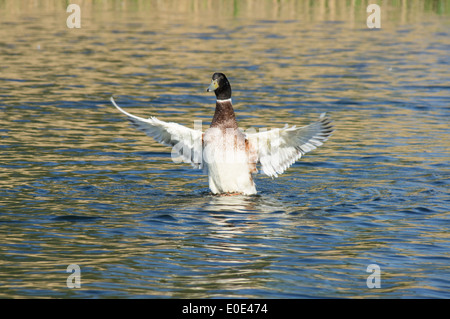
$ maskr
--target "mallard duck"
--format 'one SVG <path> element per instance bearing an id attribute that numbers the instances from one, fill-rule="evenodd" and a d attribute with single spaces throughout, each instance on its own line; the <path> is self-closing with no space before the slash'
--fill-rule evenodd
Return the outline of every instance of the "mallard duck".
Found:
<path id="1" fill-rule="evenodd" d="M 239 129 L 235 116 L 231 98 L 232 92 L 230 83 L 224 73 L 213 73 L 211 85 L 207 88 L 207 92 L 214 92 L 216 97 L 216 109 L 210 126 L 204 133 L 200 130 L 189 128 L 173 122 L 165 122 L 153 117 L 146 119 L 133 115 L 120 108 L 111 96 L 111 103 L 120 111 L 125 114 L 133 125 L 160 143 L 172 147 L 172 157 L 175 162 L 184 162 L 191 163 L 194 168 L 203 169 L 207 172 L 210 190 L 214 194 L 238 194 L 251 195 L 257 193 L 253 177 L 257 172 L 257 166 L 259 162 L 261 171 L 269 177 L 277 177 L 305 154 L 319 147 L 329 138 L 333 131 L 330 120 L 323 112 L 317 121 L 302 127 L 290 126 L 257 132 L 246 133 Z"/>

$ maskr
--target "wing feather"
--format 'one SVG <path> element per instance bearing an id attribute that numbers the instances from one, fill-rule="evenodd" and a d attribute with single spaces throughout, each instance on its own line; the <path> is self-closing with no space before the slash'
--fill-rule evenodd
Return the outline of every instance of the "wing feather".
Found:
<path id="1" fill-rule="evenodd" d="M 256 150 L 258 163 L 260 163 L 262 172 L 268 176 L 275 177 L 282 173 L 305 154 L 315 149 L 320 146 L 331 136 L 333 129 L 330 119 L 324 113 L 320 115 L 319 120 L 303 127 L 288 126 L 263 132 L 248 134 L 246 136 L 252 148 Z"/>
<path id="2" fill-rule="evenodd" d="M 182 161 L 187 163 L 191 163 L 194 168 L 202 168 L 203 166 L 201 153 L 202 151 L 202 139 L 203 133 L 199 130 L 194 130 L 173 122 L 165 122 L 153 117 L 146 119 L 130 114 L 117 105 L 111 96 L 111 103 L 121 112 L 126 115 L 133 126 L 153 138 L 160 143 L 167 146 L 172 147 L 172 153 L 174 161 L 181 161 L 176 157 L 181 157 Z"/>

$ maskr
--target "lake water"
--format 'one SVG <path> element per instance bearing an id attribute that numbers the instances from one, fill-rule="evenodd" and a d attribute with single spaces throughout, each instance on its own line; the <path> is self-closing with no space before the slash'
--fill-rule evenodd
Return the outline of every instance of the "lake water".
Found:
<path id="1" fill-rule="evenodd" d="M 448 1 L 396 1 L 393 6 L 381 1 L 382 29 L 367 29 L 366 1 L 137 1 L 81 2 L 81 28 L 67 28 L 66 1 L 0 1 L 0 298 L 223 298 L 312 298 L 319 297 L 370 298 L 450 298 L 449 166 L 450 82 L 450 10 Z M 128 125 L 127 119 L 108 102 L 111 95 L 125 110 L 143 117 L 155 116 L 193 128 L 194 120 L 202 120 L 205 130 L 214 113 L 215 97 L 205 91 L 215 71 L 225 72 L 231 82 L 237 118 L 242 128 L 276 128 L 288 124 L 306 125 L 324 111 L 332 117 L 336 131 L 328 142 L 299 161 L 277 179 L 257 175 L 258 196 L 211 196 L 205 175 L 186 164 L 173 164 L 169 150 Z M 70 289 L 66 283 L 70 263 L 80 266 L 81 287 Z M 372 264 L 379 265 L 380 288 L 369 288 L 367 267 Z"/>

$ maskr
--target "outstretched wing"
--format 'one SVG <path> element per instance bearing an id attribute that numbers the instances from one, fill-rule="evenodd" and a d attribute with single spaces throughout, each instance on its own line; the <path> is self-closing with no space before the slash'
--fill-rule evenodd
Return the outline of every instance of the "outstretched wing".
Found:
<path id="1" fill-rule="evenodd" d="M 248 134 L 246 136 L 251 148 L 256 154 L 257 160 L 261 165 L 261 169 L 264 174 L 272 177 L 276 177 L 281 174 L 297 160 L 301 158 L 304 154 L 313 150 L 322 145 L 331 135 L 333 131 L 330 119 L 324 113 L 320 115 L 319 120 L 303 127 L 297 128 L 296 126 L 288 127 L 287 125 L 283 128 L 270 130 L 270 131 Z"/>
<path id="2" fill-rule="evenodd" d="M 199 130 L 194 130 L 173 122 L 166 122 L 159 120 L 155 117 L 150 117 L 148 120 L 128 113 L 117 105 L 111 96 L 111 102 L 116 108 L 127 116 L 133 126 L 147 134 L 161 144 L 172 147 L 172 159 L 177 162 L 191 163 L 194 168 L 203 168 L 202 157 L 202 139 L 203 133 Z"/>

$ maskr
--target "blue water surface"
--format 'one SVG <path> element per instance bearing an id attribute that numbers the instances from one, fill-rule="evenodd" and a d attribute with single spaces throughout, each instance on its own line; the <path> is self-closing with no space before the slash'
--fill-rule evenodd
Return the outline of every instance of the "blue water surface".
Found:
<path id="1" fill-rule="evenodd" d="M 0 298 L 310 298 L 450 298 L 449 183 L 449 123 L 450 87 L 448 15 L 416 12 L 384 23 L 381 30 L 369 30 L 365 25 L 365 10 L 352 22 L 341 16 L 320 15 L 315 10 L 290 11 L 285 2 L 274 19 L 271 11 L 223 11 L 220 16 L 201 6 L 198 11 L 174 12 L 175 8 L 92 8 L 80 30 L 71 30 L 55 20 L 27 20 L 7 13 L 1 29 L 0 122 Z M 226 72 L 231 82 L 237 118 L 241 127 L 269 128 L 307 124 L 326 111 L 334 121 L 335 133 L 322 147 L 304 157 L 277 179 L 256 175 L 257 196 L 212 196 L 204 172 L 172 161 L 169 150 L 128 125 L 126 118 L 109 104 L 110 95 L 129 113 L 192 126 L 199 119 L 206 130 L 214 112 L 214 96 L 205 92 L 213 72 Z M 67 288 L 68 265 L 80 265 L 81 288 Z M 380 288 L 368 287 L 368 266 L 374 264 L 380 267 Z M 23 11 L 24 16 L 51 16 L 54 6 L 41 13 Z"/>

